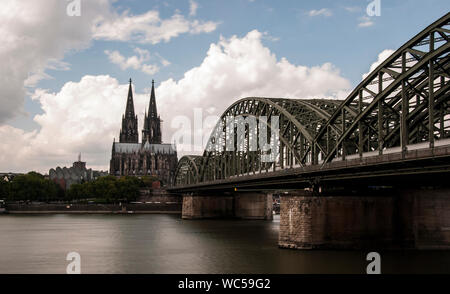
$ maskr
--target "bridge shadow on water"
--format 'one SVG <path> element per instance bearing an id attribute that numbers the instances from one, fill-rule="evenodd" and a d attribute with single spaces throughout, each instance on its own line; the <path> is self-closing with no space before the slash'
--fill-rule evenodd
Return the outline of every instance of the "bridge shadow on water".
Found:
<path id="1" fill-rule="evenodd" d="M 188 238 L 194 238 L 202 242 L 197 256 L 190 256 L 196 261 L 197 265 L 191 267 L 191 273 L 266 273 L 297 274 L 338 273 L 365 274 L 367 265 L 366 256 L 369 251 L 347 250 L 291 250 L 278 248 L 279 220 L 279 215 L 276 215 L 273 221 L 209 220 L 187 220 L 187 229 L 192 235 Z M 428 251 L 392 250 L 390 251 L 378 251 L 381 255 L 383 273 L 450 273 L 450 251 Z"/>

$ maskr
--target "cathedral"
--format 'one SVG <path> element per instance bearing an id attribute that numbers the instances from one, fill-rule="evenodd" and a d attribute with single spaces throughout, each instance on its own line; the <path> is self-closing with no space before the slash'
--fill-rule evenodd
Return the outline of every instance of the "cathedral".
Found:
<path id="1" fill-rule="evenodd" d="M 158 177 L 162 184 L 166 185 L 172 182 L 177 164 L 177 156 L 176 147 L 170 144 L 162 144 L 161 120 L 157 113 L 154 85 L 153 80 L 148 111 L 146 111 L 144 119 L 144 126 L 142 130 L 142 139 L 139 144 L 138 123 L 138 119 L 136 114 L 135 116 L 131 79 L 130 80 L 129 89 L 127 99 L 125 113 L 122 117 L 122 126 L 120 131 L 119 142 L 114 141 L 112 147 L 112 154 L 110 162 L 110 175 L 123 176 L 127 175 L 138 176 L 150 175 Z"/>

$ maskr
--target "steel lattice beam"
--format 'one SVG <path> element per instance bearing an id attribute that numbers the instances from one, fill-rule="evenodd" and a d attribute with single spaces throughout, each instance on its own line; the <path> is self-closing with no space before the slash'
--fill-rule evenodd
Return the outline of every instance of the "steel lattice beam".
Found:
<path id="1" fill-rule="evenodd" d="M 279 155 L 274 162 L 262 162 L 261 157 L 264 153 L 258 145 L 258 151 L 249 151 L 249 138 L 259 135 L 246 130 L 244 150 L 238 151 L 214 150 L 211 146 L 218 140 L 230 140 L 230 134 L 219 138 L 213 133 L 202 156 L 185 156 L 179 161 L 174 185 L 192 185 L 259 173 L 264 173 L 291 168 L 303 168 L 310 165 L 325 165 L 331 161 L 345 160 L 349 155 L 362 157 L 364 153 L 375 152 L 381 156 L 388 148 L 399 148 L 405 152 L 409 144 L 428 143 L 430 148 L 434 148 L 434 141 L 450 138 L 450 46 L 448 42 L 450 35 L 450 12 L 422 31 L 396 51 L 365 78 L 350 94 L 345 100 L 268 98 L 252 97 L 242 99 L 234 103 L 222 114 L 217 127 L 226 126 L 226 121 L 229 116 L 255 117 L 260 121 L 259 117 L 268 117 L 267 126 L 270 131 L 272 117 L 279 117 Z"/>

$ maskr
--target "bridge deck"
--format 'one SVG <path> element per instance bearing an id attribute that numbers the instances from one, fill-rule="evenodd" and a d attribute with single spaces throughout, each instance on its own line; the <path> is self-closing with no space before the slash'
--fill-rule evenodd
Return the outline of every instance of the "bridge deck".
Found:
<path id="1" fill-rule="evenodd" d="M 314 183 L 349 180 L 355 179 L 400 176 L 414 174 L 450 173 L 450 143 L 432 148 L 417 149 L 372 156 L 360 157 L 343 160 L 335 160 L 324 165 L 312 165 L 301 167 L 294 167 L 276 171 L 261 173 L 249 174 L 223 179 L 191 185 L 171 187 L 168 190 L 175 192 L 188 192 L 229 189 L 232 192 L 234 188 L 241 189 L 280 189 L 287 188 L 286 184 L 295 184 L 297 188 L 307 187 Z"/>

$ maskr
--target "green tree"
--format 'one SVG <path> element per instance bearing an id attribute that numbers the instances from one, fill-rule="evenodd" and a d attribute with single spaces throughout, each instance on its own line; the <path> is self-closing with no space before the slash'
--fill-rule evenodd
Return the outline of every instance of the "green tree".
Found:
<path id="1" fill-rule="evenodd" d="M 104 199 L 108 202 L 113 202 L 118 199 L 118 192 L 116 186 L 117 179 L 115 177 L 111 176 L 106 176 L 108 177 L 102 177 L 93 182 L 89 183 L 90 188 L 89 188 L 93 197 L 98 198 Z"/>
<path id="2" fill-rule="evenodd" d="M 10 199 L 15 201 L 20 200 L 43 201 L 47 201 L 58 200 L 63 198 L 63 193 L 58 185 L 49 179 L 45 179 L 43 175 L 35 172 L 31 172 L 27 174 L 14 177 L 10 185 Z"/>
<path id="3" fill-rule="evenodd" d="M 81 184 L 73 184 L 71 185 L 69 190 L 66 193 L 67 197 L 67 200 L 78 200 L 88 198 L 90 195 L 88 189 L 88 185 L 85 183 Z"/>
<path id="4" fill-rule="evenodd" d="M 139 190 L 143 185 L 143 181 L 136 177 L 127 176 L 125 177 L 117 178 L 113 176 L 104 176 L 106 177 L 101 177 L 94 181 L 78 184 L 73 184 L 67 192 L 67 200 L 77 200 L 89 198 L 95 198 L 98 200 L 102 200 L 106 202 L 131 201 L 135 201 L 139 196 Z"/>
<path id="5" fill-rule="evenodd" d="M 10 183 L 1 179 L 0 180 L 0 199 L 4 199 L 9 200 L 10 198 Z"/>
<path id="6" fill-rule="evenodd" d="M 127 176 L 125 177 L 121 177 L 117 182 L 117 188 L 119 196 L 121 199 L 125 199 L 128 201 L 136 201 L 136 200 L 139 196 L 139 192 L 140 188 L 142 185 L 142 181 L 135 177 L 131 177 Z"/>

